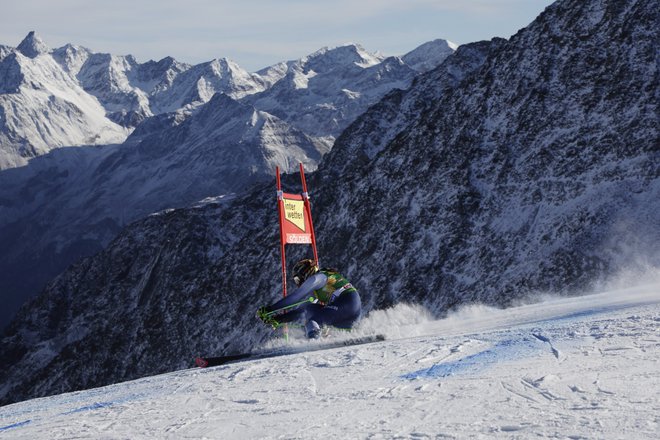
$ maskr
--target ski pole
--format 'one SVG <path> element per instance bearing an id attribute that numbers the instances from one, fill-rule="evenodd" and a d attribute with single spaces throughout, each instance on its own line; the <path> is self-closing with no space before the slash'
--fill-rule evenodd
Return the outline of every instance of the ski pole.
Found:
<path id="1" fill-rule="evenodd" d="M 288 322 L 290 323 L 280 323 L 276 321 L 275 322 L 272 326 L 274 330 L 278 329 L 285 326 L 289 327 L 305 329 L 305 325 L 303 324 L 299 324 Z"/>
<path id="2" fill-rule="evenodd" d="M 304 300 L 281 308 L 270 312 L 264 313 L 264 316 L 271 316 L 283 311 L 299 306 L 306 303 L 314 303 L 315 301 L 314 297 L 310 296 Z"/>

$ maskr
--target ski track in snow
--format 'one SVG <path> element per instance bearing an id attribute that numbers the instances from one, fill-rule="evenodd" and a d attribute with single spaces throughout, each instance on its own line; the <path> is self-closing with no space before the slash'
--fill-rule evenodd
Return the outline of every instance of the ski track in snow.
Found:
<path id="1" fill-rule="evenodd" d="M 121 438 L 223 439 L 228 438 L 520 438 L 659 438 L 660 431 L 660 286 L 656 284 L 575 298 L 565 298 L 504 310 L 470 306 L 442 320 L 432 321 L 417 307 L 401 306 L 386 312 L 376 312 L 365 319 L 357 333 L 373 333 L 374 328 L 416 315 L 419 321 L 389 329 L 388 341 L 226 365 L 214 368 L 185 370 L 95 389 L 26 401 L 0 408 L 0 438 L 24 439 Z"/>

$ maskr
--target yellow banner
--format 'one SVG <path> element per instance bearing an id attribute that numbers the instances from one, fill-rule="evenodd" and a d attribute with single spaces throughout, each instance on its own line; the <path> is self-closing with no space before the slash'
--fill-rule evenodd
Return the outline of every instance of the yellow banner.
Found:
<path id="1" fill-rule="evenodd" d="M 284 199 L 285 219 L 289 221 L 302 231 L 305 232 L 304 209 L 304 201 L 298 200 Z"/>

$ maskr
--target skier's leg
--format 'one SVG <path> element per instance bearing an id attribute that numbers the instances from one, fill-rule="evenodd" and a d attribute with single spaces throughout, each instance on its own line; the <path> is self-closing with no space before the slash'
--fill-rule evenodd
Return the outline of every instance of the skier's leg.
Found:
<path id="1" fill-rule="evenodd" d="M 321 330 L 319 325 L 315 320 L 309 319 L 305 325 L 305 330 L 306 334 L 309 339 L 316 339 L 320 338 Z"/>
<path id="2" fill-rule="evenodd" d="M 313 309 L 309 309 L 307 316 L 309 320 L 315 321 L 319 326 L 328 325 L 340 328 L 350 329 L 356 321 L 360 318 L 361 310 L 361 302 L 358 292 L 348 292 L 343 294 L 331 304 L 322 308 Z"/>

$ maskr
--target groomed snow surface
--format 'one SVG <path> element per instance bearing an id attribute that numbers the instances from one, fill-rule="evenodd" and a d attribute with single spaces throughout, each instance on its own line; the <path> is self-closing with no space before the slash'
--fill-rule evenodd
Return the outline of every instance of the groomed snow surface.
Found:
<path id="1" fill-rule="evenodd" d="M 442 320 L 433 321 L 420 308 L 402 305 L 387 311 L 374 312 L 362 322 L 357 334 L 386 333 L 388 340 L 367 345 L 312 352 L 201 369 L 186 370 L 85 391 L 27 401 L 0 408 L 0 438 L 25 439 L 129 439 L 356 438 L 550 438 L 589 439 L 593 438 L 660 439 L 660 283 L 654 282 L 640 287 L 619 289 L 581 297 L 553 299 L 503 310 L 471 305 Z"/>

